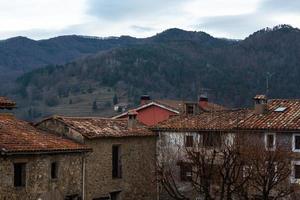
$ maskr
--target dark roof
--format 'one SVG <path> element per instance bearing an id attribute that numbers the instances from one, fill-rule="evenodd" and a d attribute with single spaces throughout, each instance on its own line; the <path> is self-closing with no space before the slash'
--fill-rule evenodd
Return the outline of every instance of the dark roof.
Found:
<path id="1" fill-rule="evenodd" d="M 46 120 L 57 120 L 61 122 L 67 126 L 77 131 L 84 136 L 90 139 L 96 138 L 107 137 L 123 137 L 138 136 L 136 137 L 145 136 L 154 136 L 155 134 L 146 127 L 138 122 L 136 122 L 136 126 L 133 128 L 128 128 L 128 119 L 113 119 L 109 118 L 91 117 L 73 117 L 53 116 L 53 117 L 46 119 L 38 123 L 41 123 Z"/>
<path id="2" fill-rule="evenodd" d="M 273 130 L 300 130 L 300 99 L 291 100 L 285 99 L 276 99 L 274 100 L 269 100 L 267 104 L 268 112 L 264 114 L 257 114 L 253 113 L 244 121 L 239 124 L 239 128 L 244 129 L 250 129 Z"/>
<path id="3" fill-rule="evenodd" d="M 5 114 L 0 114 L 0 154 L 18 154 L 29 153 L 29 154 L 38 152 L 39 153 L 77 152 L 91 151 L 90 149 L 83 145 L 75 142 L 71 140 L 60 137 L 53 134 L 47 133 L 36 128 L 27 122 L 16 119 L 13 115 Z"/>
<path id="4" fill-rule="evenodd" d="M 16 103 L 12 101 L 5 97 L 1 97 L 0 95 L 0 109 L 11 109 L 16 107 Z"/>
<path id="5" fill-rule="evenodd" d="M 232 129 L 237 126 L 240 121 L 246 119 L 252 112 L 251 110 L 243 109 L 236 110 L 229 110 L 210 112 L 204 112 L 197 115 L 183 115 L 175 116 L 167 120 L 160 123 L 152 128 L 153 130 L 174 131 L 228 131 Z"/>

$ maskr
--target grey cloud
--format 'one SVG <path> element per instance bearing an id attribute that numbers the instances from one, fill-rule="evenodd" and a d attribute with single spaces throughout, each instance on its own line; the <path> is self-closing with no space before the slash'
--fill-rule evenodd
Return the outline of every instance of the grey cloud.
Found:
<path id="1" fill-rule="evenodd" d="M 267 27 L 265 26 L 275 25 L 267 16 L 260 14 L 245 14 L 243 15 L 232 15 L 212 17 L 208 17 L 199 19 L 200 23 L 196 26 L 199 29 L 210 32 L 215 32 L 224 33 L 227 35 L 231 35 L 237 39 L 241 39 L 247 36 L 254 31 L 261 29 Z"/>
<path id="2" fill-rule="evenodd" d="M 232 15 L 209 17 L 205 17 L 198 19 L 198 25 L 194 26 L 202 30 L 214 33 L 215 32 L 224 33 L 227 35 L 231 35 L 239 39 L 242 39 L 246 37 L 251 33 L 260 29 L 268 27 L 272 27 L 278 25 L 278 21 L 273 20 L 275 15 L 282 14 L 299 14 L 300 6 L 300 0 L 262 0 L 262 2 L 258 5 L 257 9 L 253 13 L 237 15 Z M 288 24 L 290 22 L 284 22 Z"/>
<path id="3" fill-rule="evenodd" d="M 299 13 L 300 11 L 300 1 L 298 0 L 264 0 L 260 5 L 258 8 L 258 12 L 278 13 Z"/>
<path id="4" fill-rule="evenodd" d="M 120 20 L 128 18 L 135 18 L 144 17 L 149 15 L 154 16 L 158 13 L 163 12 L 171 12 L 175 9 L 179 7 L 183 3 L 185 3 L 190 0 L 131 0 L 89 0 L 89 5 L 88 14 L 95 16 L 101 19 L 108 20 Z"/>

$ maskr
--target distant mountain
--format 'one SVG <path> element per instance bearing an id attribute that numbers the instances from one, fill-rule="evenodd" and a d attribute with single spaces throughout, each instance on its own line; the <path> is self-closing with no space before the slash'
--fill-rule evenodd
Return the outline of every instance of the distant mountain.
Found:
<path id="1" fill-rule="evenodd" d="M 266 93 L 266 78 L 269 77 L 269 97 L 280 98 L 300 98 L 300 30 L 289 26 L 283 25 L 270 29 L 265 29 L 254 33 L 244 40 L 237 41 L 215 38 L 203 32 L 190 32 L 177 29 L 171 29 L 146 39 L 134 40 L 136 44 L 126 45 L 110 49 L 64 65 L 54 65 L 32 71 L 18 78 L 16 88 L 9 91 L 10 95 L 19 102 L 19 115 L 28 119 L 33 119 L 54 113 L 74 115 L 112 115 L 112 98 L 117 95 L 120 101 L 137 102 L 140 95 L 147 93 L 154 97 L 161 98 L 195 99 L 201 91 L 207 90 L 214 101 L 230 106 L 237 107 L 251 105 L 251 97 L 258 93 Z M 92 110 L 94 102 L 98 103 L 98 111 Z"/>
<path id="2" fill-rule="evenodd" d="M 101 51 L 113 48 L 136 44 L 140 41 L 136 38 L 126 37 L 122 37 L 100 38 L 71 35 L 69 36 L 62 36 L 45 40 L 36 41 L 25 37 L 16 37 L 0 41 L 0 83 L 5 83 L 12 80 L 23 73 L 48 65 L 55 64 L 63 64 L 85 56 L 91 54 Z"/>

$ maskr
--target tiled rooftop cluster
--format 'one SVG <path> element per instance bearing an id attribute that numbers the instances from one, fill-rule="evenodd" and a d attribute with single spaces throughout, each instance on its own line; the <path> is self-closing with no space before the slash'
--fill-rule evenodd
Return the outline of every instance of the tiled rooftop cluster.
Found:
<path id="1" fill-rule="evenodd" d="M 39 130 L 30 124 L 26 122 L 17 119 L 13 116 L 8 114 L 0 114 L 0 150 L 1 154 L 7 154 L 30 153 L 38 152 L 41 153 L 68 152 L 72 152 L 89 151 L 89 149 L 83 145 L 64 138 L 59 137 L 53 134 L 50 134 Z"/>
<path id="2" fill-rule="evenodd" d="M 145 126 L 136 121 L 136 126 L 132 127 L 128 127 L 128 119 L 113 119 L 109 118 L 91 117 L 72 117 L 54 116 L 51 118 L 59 121 L 63 123 L 67 126 L 77 131 L 84 136 L 91 139 L 93 138 L 108 137 L 119 137 L 142 136 L 152 136 L 155 134 Z M 52 119 L 50 118 L 45 120 Z"/>
<path id="3" fill-rule="evenodd" d="M 227 110 L 211 112 L 204 112 L 197 115 L 185 115 L 175 116 L 157 125 L 152 129 L 167 130 L 178 130 L 176 131 L 189 130 L 201 131 L 210 130 L 222 130 L 241 129 L 264 130 L 280 130 L 284 131 L 295 130 L 300 130 L 300 99 L 296 100 L 278 99 L 269 100 L 267 104 L 267 109 L 266 113 L 262 114 L 258 114 L 254 112 L 254 110 L 245 109 L 235 110 Z"/>

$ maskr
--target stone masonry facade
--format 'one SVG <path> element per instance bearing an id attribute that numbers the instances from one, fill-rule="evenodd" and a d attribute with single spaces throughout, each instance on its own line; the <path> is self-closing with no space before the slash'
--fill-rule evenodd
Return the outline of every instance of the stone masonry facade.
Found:
<path id="1" fill-rule="evenodd" d="M 157 188 L 155 180 L 156 143 L 156 136 L 138 136 L 116 137 L 104 137 L 89 139 L 84 137 L 77 131 L 56 120 L 50 119 L 51 120 L 46 120 L 39 124 L 38 127 L 44 130 L 48 130 L 61 136 L 67 137 L 84 144 L 94 150 L 87 156 L 86 161 L 85 173 L 86 181 L 85 188 L 86 200 L 101 199 L 109 198 L 111 193 L 119 192 L 118 199 L 127 200 L 153 200 L 157 199 Z M 112 147 L 116 145 L 120 147 L 122 168 L 122 178 L 112 178 Z"/>
<path id="2" fill-rule="evenodd" d="M 40 155 L 26 155 L 18 156 L 16 155 L 12 156 L 0 157 L 0 181 L 1 185 L 0 190 L 0 200 L 21 200 L 19 199 L 28 200 L 62 200 L 69 196 L 78 197 L 82 197 L 82 154 L 76 153 L 70 154 L 62 154 Z M 14 187 L 14 163 L 26 163 L 25 172 L 26 170 L 25 183 L 26 183 L 24 187 Z M 52 180 L 51 176 L 51 162 L 57 162 L 57 178 Z"/>

